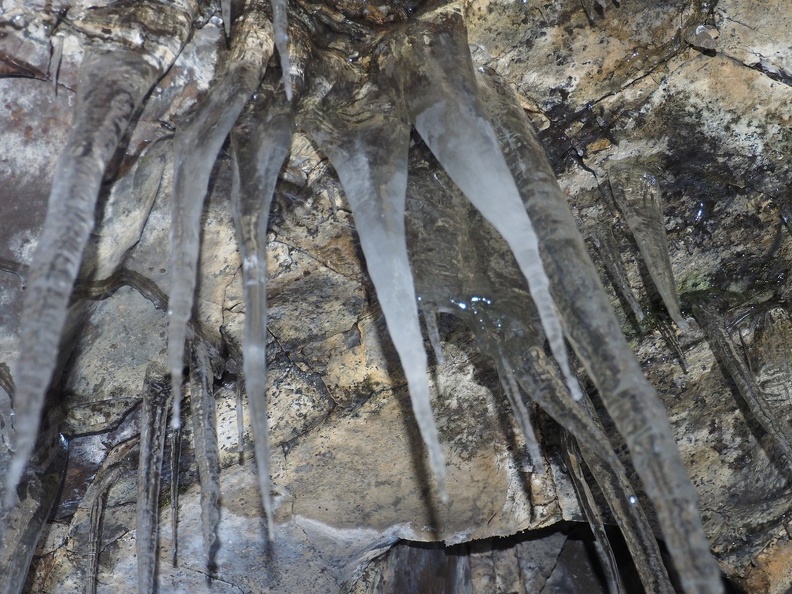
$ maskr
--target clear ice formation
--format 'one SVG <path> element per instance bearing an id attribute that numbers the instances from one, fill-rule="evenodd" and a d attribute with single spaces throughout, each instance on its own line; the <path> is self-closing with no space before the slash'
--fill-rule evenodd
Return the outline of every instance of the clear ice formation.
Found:
<path id="1" fill-rule="evenodd" d="M 30 269 L 30 275 L 24 303 L 25 318 L 35 322 L 24 325 L 20 340 L 19 357 L 15 370 L 16 387 L 14 428 L 16 435 L 15 451 L 8 469 L 3 507 L 8 510 L 15 502 L 17 485 L 33 452 L 45 397 L 57 360 L 59 341 L 66 319 L 67 306 L 94 221 L 96 203 L 105 170 L 139 105 L 156 79 L 157 71 L 140 54 L 119 49 L 115 51 L 89 51 L 83 60 L 74 121 L 66 146 L 57 164 L 46 217 Z"/>
<path id="2" fill-rule="evenodd" d="M 635 494 L 622 463 L 616 455 L 586 395 L 581 401 L 574 401 L 565 388 L 557 367 L 544 353 L 541 325 L 532 307 L 521 273 L 502 240 L 471 212 L 470 204 L 454 190 L 453 184 L 431 168 L 421 167 L 422 152 L 415 146 L 412 152 L 408 193 L 408 228 L 416 287 L 425 308 L 433 307 L 461 318 L 475 334 L 480 351 L 492 357 L 504 373 L 510 370 L 520 387 L 546 412 L 579 441 L 582 454 L 621 528 L 647 593 L 654 594 L 674 594 L 653 531 Z M 487 263 L 500 263 L 496 269 Z"/>
<path id="3" fill-rule="evenodd" d="M 330 91 L 314 104 L 306 118 L 309 132 L 329 158 L 337 172 L 352 210 L 369 273 L 407 380 L 413 409 L 420 433 L 429 453 L 429 466 L 436 479 L 440 498 L 447 499 L 444 458 L 430 404 L 426 353 L 424 348 L 412 275 L 408 258 L 405 231 L 405 208 L 410 125 L 401 90 L 385 70 L 366 80 L 359 71 L 340 56 L 336 58 L 328 53 L 324 64 L 317 61 L 316 81 L 329 74 L 334 82 Z"/>
<path id="4" fill-rule="evenodd" d="M 569 366 L 563 333 L 554 302 L 549 290 L 549 281 L 540 258 L 538 240 L 534 227 L 523 206 L 518 189 L 501 152 L 497 140 L 479 99 L 462 16 L 454 11 L 444 8 L 419 19 L 407 29 L 405 43 L 395 50 L 401 61 L 407 106 L 416 129 L 453 181 L 507 242 L 529 284 L 532 297 L 537 306 L 550 347 L 564 375 L 568 388 L 576 399 L 580 399 L 581 392 Z"/>
<path id="5" fill-rule="evenodd" d="M 242 258 L 245 313 L 243 332 L 243 361 L 244 381 L 251 412 L 254 435 L 254 443 L 260 488 L 270 539 L 274 537 L 273 506 L 271 495 L 269 464 L 270 456 L 266 393 L 267 302 L 266 297 L 266 230 L 271 203 L 279 173 L 289 151 L 294 124 L 293 110 L 281 94 L 276 93 L 273 85 L 263 83 L 236 125 L 231 136 L 232 158 L 232 211 Z"/>
<path id="6" fill-rule="evenodd" d="M 170 499 L 171 521 L 171 530 L 173 547 L 172 552 L 172 566 L 177 567 L 178 547 L 178 531 L 179 509 L 179 472 L 181 452 L 182 429 L 179 427 L 170 433 L 170 442 L 171 452 L 169 469 L 170 471 Z"/>
<path id="7" fill-rule="evenodd" d="M 633 164 L 619 163 L 610 167 L 608 172 L 610 185 L 615 200 L 625 217 L 628 225 L 633 234 L 654 285 L 657 289 L 672 319 L 681 330 L 687 330 L 687 324 L 681 313 L 668 248 L 663 210 L 662 195 L 656 176 L 646 169 Z"/>
<path id="8" fill-rule="evenodd" d="M 136 543 L 138 578 L 138 593 L 143 594 L 153 594 L 156 587 L 156 564 L 158 540 L 159 500 L 161 476 L 167 425 L 167 418 L 172 392 L 164 372 L 151 363 L 146 371 L 144 383 L 141 422 L 140 447 L 138 471 Z"/>
<path id="9" fill-rule="evenodd" d="M 464 317 L 481 344 L 507 371 L 508 394 L 518 414 L 523 397 L 508 375 L 525 391 L 544 386 L 531 396 L 578 439 L 582 455 L 620 522 L 649 592 L 671 592 L 653 538 L 621 464 L 589 409 L 568 363 L 562 326 L 628 445 L 634 465 L 651 500 L 685 592 L 703 594 L 722 593 L 718 569 L 710 555 L 697 507 L 697 497 L 680 460 L 664 409 L 627 346 L 561 192 L 523 111 L 502 82 L 473 72 L 461 9 L 456 3 L 435 3 L 378 39 L 369 72 L 342 50 L 315 47 L 308 25 L 287 23 L 283 1 L 274 2 L 275 31 L 262 0 L 245 0 L 216 82 L 204 102 L 176 134 L 167 371 L 172 375 L 172 402 L 179 407 L 186 344 L 194 299 L 201 210 L 216 154 L 261 81 L 276 44 L 281 62 L 285 96 L 295 95 L 310 62 L 312 92 L 302 99 L 299 115 L 335 166 L 352 207 L 369 270 L 409 384 L 415 415 L 441 495 L 445 494 L 443 456 L 431 410 L 413 277 L 408 263 L 404 217 L 410 125 L 414 126 L 455 183 L 507 242 L 501 259 L 481 261 L 481 246 L 457 236 L 458 260 L 428 284 L 417 272 L 415 284 L 432 307 Z M 170 64 L 116 44 L 111 51 L 90 50 L 84 60 L 74 127 L 56 173 L 48 216 L 31 272 L 25 315 L 27 321 L 21 343 L 26 356 L 17 367 L 16 449 L 6 484 L 5 508 L 13 502 L 18 483 L 35 442 L 44 395 L 55 365 L 58 338 L 93 218 L 99 184 L 121 136 L 144 96 Z M 261 254 L 270 190 L 258 204 L 245 195 L 250 184 L 273 185 L 280 153 L 288 146 L 286 124 L 275 126 L 275 140 L 256 138 L 248 131 L 270 126 L 270 114 L 291 117 L 286 104 L 277 101 L 263 115 L 254 102 L 234 133 L 238 221 L 245 258 L 249 344 L 244 347 L 244 370 L 253 413 L 262 496 L 270 511 L 266 447 L 266 403 L 263 397 L 266 310 L 264 259 Z M 139 471 L 138 554 L 141 592 L 154 589 L 158 498 L 168 395 L 164 369 L 148 375 Z M 205 551 L 210 568 L 217 544 L 218 488 L 209 369 L 212 357 L 201 352 L 203 337 L 196 335 L 192 343 L 191 377 L 196 418 L 208 465 L 199 471 L 207 502 L 202 501 Z M 339 40 L 361 26 L 338 21 Z M 158 39 L 177 55 L 185 39 Z M 546 337 L 561 371 L 541 351 Z M 637 197 L 653 198 L 652 192 L 639 185 Z M 431 241 L 423 258 L 439 253 Z M 272 93 L 262 92 L 261 102 L 269 102 Z M 493 286 L 506 287 L 502 293 L 492 294 Z M 231 6 L 223 0 L 224 18 Z"/>
<path id="10" fill-rule="evenodd" d="M 185 343 L 188 337 L 188 323 L 192 314 L 196 285 L 201 215 L 212 169 L 221 147 L 247 101 L 258 87 L 273 51 L 272 26 L 267 18 L 263 2 L 258 0 L 248 0 L 244 12 L 237 21 L 235 34 L 225 63 L 227 67 L 202 104 L 185 125 L 178 129 L 174 143 L 174 191 L 170 242 L 171 246 L 171 292 L 169 301 L 168 350 L 168 366 L 173 386 L 174 413 L 171 421 L 174 428 L 179 426 Z"/>
<path id="11" fill-rule="evenodd" d="M 102 469 L 95 478 L 84 497 L 84 504 L 89 505 L 89 519 L 88 564 L 86 575 L 86 594 L 96 594 L 101 546 L 102 529 L 107 499 L 110 489 L 125 475 L 128 470 L 124 465 L 117 464 Z"/>
<path id="12" fill-rule="evenodd" d="M 509 365 L 509 360 L 501 351 L 496 359 L 503 388 L 522 433 L 526 441 L 526 446 L 533 465 L 532 472 L 538 475 L 543 474 L 544 468 L 538 440 L 533 427 L 533 420 L 523 399 L 513 372 Z"/>

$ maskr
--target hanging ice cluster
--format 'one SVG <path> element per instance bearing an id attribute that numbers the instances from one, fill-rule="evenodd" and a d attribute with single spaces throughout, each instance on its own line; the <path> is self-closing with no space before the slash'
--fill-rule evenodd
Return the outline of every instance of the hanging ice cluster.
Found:
<path id="1" fill-rule="evenodd" d="M 649 525 L 641 511 L 625 503 L 635 499 L 624 471 L 587 404 L 567 358 L 565 334 L 582 361 L 629 446 L 635 467 L 652 502 L 686 593 L 721 593 L 718 569 L 710 555 L 698 513 L 695 492 L 680 461 L 665 412 L 625 342 L 561 193 L 521 109 L 508 89 L 488 73 L 475 73 L 469 53 L 463 16 L 459 4 L 436 2 L 405 22 L 352 39 L 340 32 L 324 32 L 367 51 L 366 61 L 350 61 L 347 53 L 310 41 L 317 24 L 295 6 L 298 17 L 286 21 L 287 3 L 261 0 L 248 0 L 233 22 L 229 2 L 221 2 L 230 45 L 208 96 L 176 133 L 169 300 L 168 369 L 170 389 L 164 388 L 165 370 L 147 378 L 139 477 L 138 539 L 140 591 L 153 591 L 159 481 L 165 432 L 166 402 L 173 401 L 172 426 L 178 427 L 186 345 L 189 359 L 194 427 L 203 497 L 204 545 L 208 564 L 216 547 L 219 485 L 206 345 L 190 325 L 195 293 L 201 215 L 213 165 L 228 135 L 233 163 L 233 213 L 242 256 L 246 310 L 243 353 L 245 384 L 251 406 L 261 495 L 272 537 L 273 507 L 270 493 L 267 406 L 265 396 L 267 310 L 265 236 L 272 195 L 296 126 L 309 133 L 334 166 L 352 209 L 371 278 L 407 378 L 412 406 L 442 499 L 454 491 L 445 481 L 445 463 L 430 405 L 427 366 L 405 229 L 410 134 L 413 127 L 464 196 L 506 241 L 529 292 L 542 326 L 533 335 L 547 339 L 556 364 L 544 357 L 542 338 L 512 342 L 483 325 L 478 330 L 479 343 L 499 361 L 508 395 L 530 444 L 531 425 L 518 387 L 531 391 L 538 402 L 580 441 L 580 454 L 593 471 L 623 524 L 649 592 L 671 592 Z M 103 174 L 149 90 L 171 65 L 144 44 L 131 48 L 129 43 L 86 51 L 71 135 L 58 164 L 46 222 L 30 272 L 15 390 L 15 449 L 6 479 L 5 510 L 9 510 L 34 447 L 45 394 L 54 371 L 60 332 L 89 235 Z M 189 36 L 189 26 L 159 29 L 170 32 L 167 47 L 181 48 Z M 430 289 L 437 309 L 448 305 L 439 284 Z M 179 18 L 190 23 L 198 7 L 185 1 Z M 281 73 L 271 61 L 277 47 Z M 513 315 L 532 328 L 527 316 Z"/>

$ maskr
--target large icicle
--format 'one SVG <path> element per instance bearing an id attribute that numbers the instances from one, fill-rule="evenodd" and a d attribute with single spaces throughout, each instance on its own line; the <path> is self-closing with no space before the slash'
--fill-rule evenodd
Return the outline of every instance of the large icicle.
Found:
<path id="1" fill-rule="evenodd" d="M 163 371 L 150 364 L 146 371 L 144 383 L 141 422 L 140 449 L 137 480 L 136 543 L 138 574 L 138 593 L 153 594 L 155 588 L 160 484 L 169 404 L 172 394 Z"/>
<path id="2" fill-rule="evenodd" d="M 217 532 L 220 519 L 220 487 L 219 450 L 216 431 L 215 401 L 212 386 L 211 365 L 208 351 L 202 341 L 193 341 L 192 358 L 190 368 L 191 390 L 191 417 L 196 461 L 201 489 L 201 516 L 205 563 L 210 576 L 215 572 L 215 557 L 219 544 Z"/>
<path id="3" fill-rule="evenodd" d="M 120 49 L 113 51 L 89 51 L 83 60 L 74 119 L 66 146 L 57 164 L 45 221 L 31 266 L 24 306 L 24 323 L 20 340 L 20 356 L 15 369 L 16 386 L 14 427 L 16 434 L 15 452 L 5 479 L 6 487 L 3 507 L 7 509 L 15 503 L 17 486 L 34 448 L 45 395 L 55 367 L 60 334 L 65 322 L 68 302 L 79 268 L 83 252 L 94 223 L 96 202 L 105 170 L 140 103 L 155 81 L 158 72 L 139 53 Z"/>
<path id="4" fill-rule="evenodd" d="M 263 6 L 263 0 L 247 0 L 243 13 L 238 22 L 229 53 L 225 57 L 225 71 L 201 106 L 177 133 L 174 144 L 174 191 L 171 228 L 171 293 L 169 301 L 168 350 L 168 366 L 173 387 L 174 412 L 172 422 L 174 429 L 180 425 L 179 410 L 183 372 L 185 341 L 188 336 L 188 324 L 193 308 L 199 247 L 200 225 L 202 207 L 207 191 L 211 172 L 219 150 L 242 109 L 258 86 L 273 50 L 272 29 Z"/>
<path id="5" fill-rule="evenodd" d="M 681 313 L 668 248 L 663 210 L 662 196 L 657 178 L 645 168 L 632 164 L 620 163 L 611 166 L 608 172 L 610 185 L 615 201 L 624 214 L 628 225 L 633 234 L 651 278 L 673 320 L 681 330 L 687 330 L 687 324 Z"/>
<path id="6" fill-rule="evenodd" d="M 338 174 L 353 212 L 368 270 L 407 380 L 413 409 L 420 432 L 428 451 L 430 468 L 436 479 L 441 500 L 447 500 L 444 458 L 430 404 L 426 354 L 419 322 L 416 298 L 405 238 L 405 209 L 409 136 L 410 128 L 401 94 L 383 72 L 368 78 L 340 57 L 327 53 L 327 60 L 317 65 L 316 78 L 321 74 L 334 83 L 332 89 L 308 116 L 310 133 L 329 157 Z"/>
<path id="7" fill-rule="evenodd" d="M 648 383 L 623 334 L 592 264 L 565 199 L 527 117 L 508 88 L 487 76 L 480 76 L 479 81 L 488 111 L 522 195 L 523 201 L 541 241 L 543 261 L 551 279 L 557 304 L 564 317 L 567 335 L 598 389 L 608 411 L 627 443 L 634 465 L 655 508 L 663 534 L 686 593 L 721 594 L 723 590 L 718 567 L 711 555 L 698 508 L 698 497 L 679 455 L 666 412 L 653 387 Z"/>
<path id="8" fill-rule="evenodd" d="M 269 466 L 270 454 L 267 417 L 266 384 L 267 303 L 266 296 L 266 233 L 269 211 L 278 176 L 289 150 L 294 123 L 293 111 L 271 85 L 263 84 L 257 96 L 248 106 L 232 134 L 233 180 L 231 200 L 235 225 L 242 258 L 245 309 L 243 353 L 244 380 L 251 411 L 256 459 L 261 495 L 267 521 L 269 538 L 273 537 L 273 505 L 271 495 Z"/>
<path id="9" fill-rule="evenodd" d="M 538 308 L 547 339 L 563 373 L 569 390 L 578 400 L 581 396 L 580 389 L 570 369 L 561 325 L 549 287 L 549 281 L 540 258 L 537 235 L 522 203 L 518 190 L 478 96 L 462 15 L 446 7 L 427 15 L 407 29 L 405 41 L 394 46 L 394 53 L 410 68 L 402 73 L 407 104 L 416 129 L 454 182 L 508 243 L 523 273 L 528 281 L 531 294 Z"/>

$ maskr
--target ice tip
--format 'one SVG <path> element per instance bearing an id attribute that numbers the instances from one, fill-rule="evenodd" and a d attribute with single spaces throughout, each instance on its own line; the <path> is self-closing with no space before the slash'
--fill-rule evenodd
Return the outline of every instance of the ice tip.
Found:
<path id="1" fill-rule="evenodd" d="M 293 89 L 291 81 L 291 78 L 289 74 L 284 74 L 283 79 L 284 92 L 285 92 L 288 101 L 292 102 L 293 98 Z"/>

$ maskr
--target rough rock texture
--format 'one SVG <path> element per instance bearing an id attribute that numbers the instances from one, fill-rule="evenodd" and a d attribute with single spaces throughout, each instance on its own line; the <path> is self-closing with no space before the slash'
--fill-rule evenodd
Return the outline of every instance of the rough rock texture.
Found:
<path id="1" fill-rule="evenodd" d="M 607 289 L 649 377 L 666 404 L 684 460 L 699 492 L 706 529 L 724 572 L 751 593 L 782 593 L 792 587 L 789 465 L 748 410 L 693 319 L 685 335 L 673 333 L 607 182 L 613 163 L 641 165 L 656 174 L 663 192 L 672 266 L 684 309 L 691 299 L 718 296 L 720 310 L 749 348 L 763 339 L 755 322 L 771 304 L 789 308 L 792 249 L 792 169 L 792 10 L 784 0 L 760 3 L 745 0 L 636 2 L 588 14 L 577 1 L 511 2 L 476 0 L 467 9 L 473 58 L 500 71 L 516 89 L 538 129 L 583 232 L 593 238 L 601 227 L 611 227 L 633 291 L 648 316 L 639 323 L 602 266 Z M 479 355 L 469 334 L 449 317 L 439 319 L 446 364 L 433 367 L 433 404 L 448 465 L 449 504 L 442 504 L 429 487 L 428 466 L 408 404 L 406 387 L 360 253 L 351 216 L 332 168 L 304 136 L 297 135 L 279 185 L 268 237 L 270 418 L 277 528 L 274 541 L 267 545 L 248 429 L 244 434 L 242 464 L 237 450 L 236 395 L 242 304 L 241 266 L 230 214 L 228 158 L 220 158 L 205 210 L 196 319 L 208 338 L 225 348 L 216 391 L 223 502 L 215 592 L 414 592 L 400 568 L 429 560 L 398 548 L 366 569 L 367 563 L 402 539 L 452 545 L 543 528 L 580 517 L 571 486 L 561 466 L 552 423 L 539 416 L 545 472 L 527 471 L 524 449 L 491 363 Z M 62 383 L 51 407 L 61 411 L 60 429 L 71 441 L 66 483 L 28 577 L 30 592 L 81 592 L 86 578 L 91 484 L 114 468 L 120 469 L 108 492 L 101 542 L 98 592 L 130 591 L 135 581 L 135 453 L 141 392 L 147 363 L 164 359 L 168 237 L 173 164 L 168 131 L 210 83 L 223 24 L 214 18 L 196 34 L 150 100 L 114 179 L 109 179 L 95 237 L 83 267 L 83 299 L 74 303 Z M 43 57 L 30 78 L 0 78 L 0 180 L 0 363 L 14 361 L 25 268 L 42 221 L 55 160 L 70 126 L 75 66 L 67 37 L 56 95 Z M 431 591 L 512 592 L 565 591 L 548 577 L 567 537 L 556 531 L 501 545 L 498 540 L 433 553 L 448 570 L 446 582 Z M 190 432 L 185 429 L 181 457 L 177 568 L 170 563 L 175 549 L 169 509 L 162 507 L 159 568 L 161 592 L 209 592 L 202 558 L 199 495 Z M 137 275 L 102 288 L 100 283 L 120 264 Z M 138 196 L 135 209 L 122 208 L 124 193 Z M 754 361 L 755 368 L 773 357 L 766 353 Z M 162 504 L 169 486 L 166 462 Z"/>

